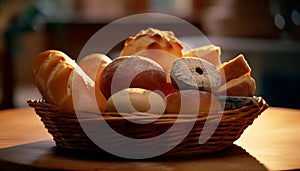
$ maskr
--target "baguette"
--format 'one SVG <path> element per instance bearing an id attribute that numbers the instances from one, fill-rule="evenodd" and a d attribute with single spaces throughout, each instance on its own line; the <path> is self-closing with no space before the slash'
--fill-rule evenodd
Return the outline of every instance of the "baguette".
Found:
<path id="1" fill-rule="evenodd" d="M 45 100 L 52 103 L 57 105 L 64 106 L 69 109 L 73 109 L 73 104 L 71 100 L 72 98 L 70 91 L 72 91 L 68 87 L 68 82 L 69 76 L 75 67 L 75 62 L 65 54 L 62 52 L 54 50 L 47 50 L 37 55 L 37 57 L 33 59 L 30 68 L 30 74 L 32 78 L 34 84 L 37 88 Z"/>
<path id="2" fill-rule="evenodd" d="M 94 81 L 90 79 L 82 69 L 77 65 L 75 61 L 62 52 L 57 50 L 47 50 L 37 55 L 32 61 L 30 68 L 30 74 L 32 78 L 34 84 L 37 88 L 45 100 L 50 103 L 63 107 L 69 110 L 80 110 L 84 111 L 88 110 L 96 111 L 100 109 L 100 111 L 105 111 L 106 101 L 101 91 L 96 89 Z M 96 97 L 97 101 L 97 104 L 93 103 Z M 75 107 L 73 99 L 76 99 Z"/>

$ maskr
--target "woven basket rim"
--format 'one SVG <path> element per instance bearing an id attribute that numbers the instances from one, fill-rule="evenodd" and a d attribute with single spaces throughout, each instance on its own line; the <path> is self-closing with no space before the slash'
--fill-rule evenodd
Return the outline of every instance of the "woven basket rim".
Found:
<path id="1" fill-rule="evenodd" d="M 220 114 L 221 114 L 225 116 L 238 118 L 243 111 L 247 111 L 249 110 L 258 108 L 260 110 L 257 112 L 261 113 L 269 107 L 268 105 L 262 97 L 259 97 L 253 96 L 253 98 L 257 98 L 258 104 L 255 104 L 244 106 L 243 107 L 231 110 L 218 111 L 204 112 L 199 112 L 198 114 L 188 113 L 182 113 L 182 119 L 187 119 L 197 115 L 199 119 L 199 117 L 207 117 L 209 112 L 210 117 L 213 117 L 213 115 L 217 115 L 218 118 Z M 156 118 L 156 114 L 144 112 L 124 113 L 123 112 L 121 116 L 120 114 L 122 113 L 116 112 L 103 112 L 99 113 L 87 111 L 82 111 L 82 113 L 98 116 L 100 114 L 106 119 L 114 120 L 115 119 L 120 119 L 120 115 L 123 119 L 129 118 L 127 119 L 134 119 L 134 116 L 140 116 L 140 118 L 151 119 Z M 48 110 L 51 111 L 58 111 L 61 113 L 59 114 L 64 114 L 67 116 L 72 116 L 79 117 L 76 115 L 74 115 L 75 111 L 73 110 L 68 110 L 63 107 L 50 103 L 47 102 L 43 99 L 39 99 L 37 100 L 28 100 L 27 102 L 29 106 L 38 109 Z M 178 114 L 179 113 L 163 113 L 162 117 L 165 118 L 177 118 Z M 88 117 L 86 119 L 92 119 L 95 117 Z M 126 115 L 124 118 L 124 114 Z M 232 115 L 235 114 L 237 115 Z M 83 119 L 85 118 L 80 118 Z"/>
<path id="2" fill-rule="evenodd" d="M 184 117 L 178 121 L 177 114 L 164 114 L 156 121 L 150 124 L 149 128 L 144 126 L 140 130 L 140 127 L 128 127 L 128 120 L 117 113 L 107 112 L 102 113 L 102 118 L 101 120 L 98 113 L 90 113 L 89 117 L 81 118 L 85 122 L 94 124 L 97 121 L 105 121 L 111 123 L 123 132 L 128 133 L 128 135 L 144 138 L 150 134 L 155 136 L 159 135 L 159 130 L 157 127 L 167 128 L 175 122 L 185 123 L 180 125 L 184 126 L 186 122 L 195 122 L 194 127 L 184 140 L 173 149 L 164 155 L 169 156 L 185 156 L 205 154 L 215 152 L 223 149 L 233 144 L 234 141 L 238 139 L 246 128 L 265 110 L 269 107 L 262 97 L 257 97 L 258 103 L 242 107 L 237 109 L 214 113 L 217 115 L 223 114 L 217 129 L 208 141 L 203 144 L 199 144 L 198 141 L 203 126 L 206 121 L 208 116 L 206 112 L 200 112 L 195 121 L 193 117 L 191 121 L 189 114 L 183 114 Z M 42 100 L 28 100 L 28 104 L 35 109 L 37 115 L 39 115 L 44 125 L 52 136 L 57 146 L 65 149 L 78 150 L 93 152 L 106 152 L 102 150 L 92 142 L 82 129 L 78 121 L 77 115 L 72 111 L 57 106 L 46 102 Z M 175 132 L 174 138 L 170 138 L 167 143 L 173 144 L 176 140 L 176 136 L 181 133 L 179 129 L 179 132 Z M 114 141 L 112 144 L 118 146 Z"/>

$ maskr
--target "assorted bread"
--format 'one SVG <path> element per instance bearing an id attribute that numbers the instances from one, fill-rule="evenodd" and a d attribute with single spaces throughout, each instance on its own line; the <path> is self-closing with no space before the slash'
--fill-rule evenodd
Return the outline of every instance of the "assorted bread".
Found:
<path id="1" fill-rule="evenodd" d="M 245 58 L 242 54 L 227 62 L 221 63 L 221 48 L 213 44 L 192 49 L 183 53 L 183 46 L 172 31 L 163 31 L 156 29 L 148 28 L 127 39 L 118 57 L 112 60 L 104 54 L 96 53 L 90 55 L 77 62 L 73 60 L 64 53 L 57 50 L 48 50 L 41 53 L 33 59 L 30 71 L 34 84 L 47 102 L 63 107 L 70 110 L 135 113 L 133 112 L 162 113 L 195 113 L 215 111 L 215 112 L 223 110 L 219 97 L 250 97 L 254 96 L 256 88 L 255 81 L 251 76 L 251 69 Z"/>

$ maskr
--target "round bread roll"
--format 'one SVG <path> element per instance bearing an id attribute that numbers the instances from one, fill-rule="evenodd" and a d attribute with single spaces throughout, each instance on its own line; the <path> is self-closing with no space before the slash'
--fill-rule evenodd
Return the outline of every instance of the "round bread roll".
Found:
<path id="1" fill-rule="evenodd" d="M 166 105 L 165 113 L 185 113 L 190 114 L 202 112 L 219 111 L 221 111 L 222 107 L 220 102 L 216 96 L 208 92 L 195 90 L 180 90 L 182 91 L 172 93 L 165 97 Z"/>
<path id="2" fill-rule="evenodd" d="M 112 60 L 107 56 L 103 54 L 98 53 L 94 53 L 85 57 L 81 60 L 78 63 L 78 64 L 82 69 L 91 79 L 95 81 L 97 73 L 100 74 L 103 70 Z"/>
<path id="3" fill-rule="evenodd" d="M 157 29 L 149 28 L 146 30 L 142 30 L 136 35 L 128 38 L 125 43 L 124 47 L 119 55 L 122 56 L 136 55 L 136 53 L 142 50 L 156 49 L 161 50 L 167 51 L 175 56 L 180 57 L 182 56 L 182 51 L 183 47 L 172 31 L 162 31 Z"/>
<path id="4" fill-rule="evenodd" d="M 160 95 L 152 91 L 140 88 L 128 88 L 123 90 L 122 90 L 114 94 L 108 99 L 106 108 L 108 112 L 122 112 L 126 113 L 141 112 L 153 113 L 157 114 L 161 114 L 163 113 L 165 109 L 165 105 L 164 100 Z"/>
<path id="5" fill-rule="evenodd" d="M 158 90 L 162 91 L 166 82 L 166 75 L 161 66 L 152 60 L 144 57 L 135 56 L 126 57 L 118 58 L 114 59 L 110 64 L 105 67 L 101 75 L 100 84 L 100 88 L 107 99 L 113 94 L 121 90 L 128 88 L 142 88 L 150 90 Z"/>
<path id="6" fill-rule="evenodd" d="M 50 103 L 63 107 L 69 110 L 95 111 L 102 110 L 100 111 L 105 111 L 106 104 L 106 100 L 103 94 L 99 90 L 95 89 L 95 85 L 94 81 L 90 79 L 82 69 L 69 57 L 64 53 L 60 51 L 56 50 L 47 50 L 37 55 L 32 61 L 30 69 L 30 73 L 33 80 L 34 84 L 37 88 L 45 100 Z M 95 95 L 100 103 L 100 101 L 103 103 L 97 105 L 95 97 Z M 73 99 L 76 99 L 76 103 L 74 103 Z"/>

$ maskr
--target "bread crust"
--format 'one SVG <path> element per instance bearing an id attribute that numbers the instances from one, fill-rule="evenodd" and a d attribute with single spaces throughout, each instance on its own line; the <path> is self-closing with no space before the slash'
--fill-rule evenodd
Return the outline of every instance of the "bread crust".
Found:
<path id="1" fill-rule="evenodd" d="M 70 74 L 74 70 L 76 63 L 64 53 L 60 51 L 56 50 L 48 50 L 42 52 L 35 57 L 32 61 L 30 68 L 30 73 L 33 80 L 34 84 L 45 99 L 47 101 L 57 105 L 64 106 L 68 109 L 73 109 L 73 106 L 71 94 L 68 90 L 68 82 Z"/>
<path id="2" fill-rule="evenodd" d="M 30 69 L 31 76 L 35 85 L 45 100 L 50 103 L 63 107 L 68 110 L 74 110 L 73 97 L 73 90 L 75 87 L 76 94 L 76 98 L 81 98 L 83 99 L 76 100 L 77 104 L 76 109 L 86 111 L 92 111 L 97 112 L 99 107 L 100 111 L 105 111 L 106 104 L 106 100 L 104 96 L 101 92 L 99 88 L 95 88 L 95 83 L 72 59 L 62 52 L 57 50 L 47 50 L 37 55 L 33 60 Z M 97 104 L 92 102 L 97 100 Z M 74 81 L 76 85 L 73 85 Z"/>
<path id="3" fill-rule="evenodd" d="M 82 69 L 92 80 L 96 81 L 97 73 L 99 73 L 99 69 L 101 73 L 102 71 L 112 60 L 107 56 L 103 54 L 97 53 L 93 53 L 83 58 L 83 59 L 78 62 L 78 64 Z"/>
<path id="4" fill-rule="evenodd" d="M 119 56 L 123 56 L 136 55 L 136 53 L 142 50 L 157 49 L 161 50 L 166 51 L 178 57 L 182 57 L 182 51 L 183 47 L 172 31 L 162 31 L 157 29 L 149 28 L 145 30 L 141 30 L 137 35 L 129 37 L 126 41 L 124 46 Z"/>
<path id="5" fill-rule="evenodd" d="M 212 92 L 218 87 L 220 86 L 220 75 L 216 67 L 209 62 L 200 58 L 194 57 L 182 57 L 184 58 L 180 58 L 173 62 L 172 69 L 170 73 L 172 79 L 172 83 L 175 88 L 183 90 L 184 89 L 188 89 L 201 90 L 205 91 Z"/>
<path id="6" fill-rule="evenodd" d="M 144 57 L 136 56 L 129 56 L 115 59 L 107 66 L 106 66 L 101 75 L 100 84 L 100 88 L 103 93 L 107 99 L 114 93 L 127 88 L 142 88 L 150 90 L 159 90 L 163 91 L 164 86 L 166 83 L 166 75 L 161 66 L 152 60 Z"/>
<path id="7" fill-rule="evenodd" d="M 160 114 L 164 113 L 165 106 L 164 99 L 158 94 L 152 91 L 140 88 L 128 88 L 123 90 L 122 90 L 114 94 L 108 99 L 107 104 L 107 111 L 110 112 L 127 112 L 125 113 L 142 112 Z"/>
<path id="8" fill-rule="evenodd" d="M 65 63 L 59 63 L 55 70 L 51 73 L 54 73 L 52 77 L 48 77 L 47 85 L 48 89 L 45 94 L 46 100 L 51 102 L 55 101 L 55 103 L 66 107 L 70 109 L 74 108 L 73 107 L 72 101 L 67 102 L 69 101 L 66 100 L 70 100 L 71 92 L 68 91 L 68 83 L 71 72 L 73 72 L 74 68 L 64 64 Z"/>
<path id="9" fill-rule="evenodd" d="M 216 46 L 212 44 L 210 45 L 204 46 L 193 49 L 192 49 L 188 51 L 183 54 L 183 57 L 195 57 L 203 59 L 209 62 L 215 66 L 219 66 L 221 63 L 221 58 L 220 60 L 221 52 L 221 48 L 218 46 Z"/>
<path id="10" fill-rule="evenodd" d="M 181 112 L 182 113 L 191 114 L 203 112 L 216 111 L 221 111 L 222 109 L 221 104 L 217 97 L 215 95 L 208 92 L 195 90 L 181 90 L 181 91 L 169 94 L 169 95 L 165 97 L 166 105 L 165 113 L 177 113 Z M 182 101 L 183 103 L 185 105 L 182 105 Z M 198 99 L 200 100 L 195 100 Z"/>
<path id="11" fill-rule="evenodd" d="M 218 70 L 221 76 L 221 83 L 223 84 L 231 80 L 239 77 L 245 75 L 250 75 L 251 69 L 247 62 L 242 54 L 239 55 L 233 59 L 227 62 L 222 63 L 218 68 Z"/>
<path id="12" fill-rule="evenodd" d="M 215 93 L 217 94 L 231 96 L 242 96 L 249 97 L 254 96 L 256 89 L 256 85 L 255 81 L 252 77 L 248 75 L 245 75 L 238 78 L 233 79 L 228 82 L 217 89 Z"/>

